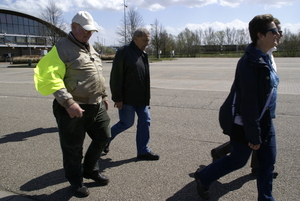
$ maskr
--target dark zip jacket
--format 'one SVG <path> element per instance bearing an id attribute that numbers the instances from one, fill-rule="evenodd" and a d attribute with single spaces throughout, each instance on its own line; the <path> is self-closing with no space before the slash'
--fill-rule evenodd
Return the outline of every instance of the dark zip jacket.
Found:
<path id="1" fill-rule="evenodd" d="M 230 93 L 224 103 L 220 108 L 219 119 L 220 124 L 225 134 L 231 135 L 233 121 L 234 115 L 241 115 L 245 133 L 246 140 L 255 145 L 260 144 L 267 140 L 271 124 L 271 117 L 268 107 L 260 121 L 259 118 L 267 100 L 270 92 L 270 69 L 266 62 L 262 57 L 259 51 L 255 48 L 253 44 L 250 44 L 246 49 L 245 53 L 238 62 L 236 70 L 235 77 Z M 236 91 L 236 95 L 235 114 L 232 116 L 232 106 L 233 96 Z"/>
<path id="2" fill-rule="evenodd" d="M 134 105 L 149 105 L 150 99 L 150 79 L 148 58 L 147 54 L 139 49 L 136 44 L 132 41 L 131 43 L 120 48 L 117 52 L 114 59 L 110 76 L 110 87 L 112 95 L 112 100 L 115 102 L 123 102 L 123 104 Z"/>

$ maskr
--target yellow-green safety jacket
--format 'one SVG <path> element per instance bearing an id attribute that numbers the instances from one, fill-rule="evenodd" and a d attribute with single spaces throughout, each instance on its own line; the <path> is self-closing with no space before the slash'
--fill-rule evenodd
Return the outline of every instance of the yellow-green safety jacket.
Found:
<path id="1" fill-rule="evenodd" d="M 56 44 L 38 63 L 34 71 L 34 77 L 35 87 L 41 94 L 46 96 L 54 93 L 55 98 L 62 106 L 67 107 L 76 102 L 79 104 L 99 104 L 103 99 L 107 99 L 105 80 L 102 74 L 102 62 L 99 55 L 90 44 L 87 48 L 75 39 L 71 32 L 67 37 L 60 40 Z"/>

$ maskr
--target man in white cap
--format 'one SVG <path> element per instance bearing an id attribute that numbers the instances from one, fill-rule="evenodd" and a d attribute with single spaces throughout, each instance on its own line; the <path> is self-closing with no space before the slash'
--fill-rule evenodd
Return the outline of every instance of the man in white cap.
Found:
<path id="1" fill-rule="evenodd" d="M 61 147 L 63 155 L 63 164 L 66 177 L 78 196 L 84 197 L 89 195 L 89 190 L 83 183 L 83 178 L 92 179 L 98 184 L 102 185 L 106 185 L 109 180 L 106 176 L 99 174 L 99 169 L 98 160 L 111 135 L 110 132 L 110 119 L 107 113 L 108 105 L 105 82 L 102 73 L 102 63 L 98 53 L 94 49 L 88 42 L 89 39 L 96 29 L 92 16 L 87 11 L 81 11 L 76 14 L 72 20 L 71 31 L 68 36 L 55 44 L 50 52 L 42 58 L 35 68 L 34 80 L 36 89 L 43 95 L 53 94 L 55 98 L 53 102 L 53 111 L 58 127 Z M 83 145 L 86 132 L 92 140 L 84 157 L 83 166 L 81 165 L 83 157 Z"/>

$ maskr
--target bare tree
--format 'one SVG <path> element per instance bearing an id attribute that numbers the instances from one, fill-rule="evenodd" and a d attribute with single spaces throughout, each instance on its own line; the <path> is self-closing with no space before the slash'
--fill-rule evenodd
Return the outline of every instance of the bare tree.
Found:
<path id="1" fill-rule="evenodd" d="M 46 7 L 46 9 L 41 13 L 42 17 L 41 18 L 52 25 L 54 26 L 52 26 L 46 27 L 46 30 L 43 30 L 45 34 L 45 35 L 49 36 L 48 39 L 48 43 L 52 45 L 52 46 L 61 38 L 57 32 L 57 28 L 63 31 L 66 31 L 67 29 L 65 21 L 64 23 L 63 13 L 59 7 L 57 6 L 55 1 L 53 0 L 48 0 L 48 4 Z"/>
<path id="2" fill-rule="evenodd" d="M 152 28 L 151 29 L 151 45 L 153 46 L 156 53 L 156 57 L 159 58 L 160 56 L 159 57 L 159 52 L 161 48 L 161 40 L 162 40 L 160 36 L 162 35 L 162 25 L 159 25 L 159 21 L 156 19 L 152 25 L 151 23 Z"/>
<path id="3" fill-rule="evenodd" d="M 134 8 L 130 8 L 128 12 L 127 26 L 128 25 L 129 25 L 127 30 L 128 30 L 127 32 L 130 40 L 132 39 L 134 32 L 137 28 L 145 26 L 144 25 L 143 19 L 142 17 Z"/>
<path id="4" fill-rule="evenodd" d="M 212 27 L 210 27 L 204 31 L 204 39 L 205 37 L 204 44 L 207 45 L 215 45 L 216 43 L 215 36 L 215 32 Z"/>
<path id="5" fill-rule="evenodd" d="M 197 39 L 196 44 L 197 45 L 201 46 L 200 45 L 202 44 L 204 36 L 203 37 L 204 34 L 202 29 L 200 27 L 199 29 L 195 31 L 196 39 Z"/>
<path id="6" fill-rule="evenodd" d="M 175 38 L 176 47 L 175 48 L 177 55 L 182 56 L 184 55 L 189 56 L 195 56 L 201 53 L 201 51 L 209 53 L 225 52 L 240 51 L 244 51 L 247 46 L 251 42 L 248 29 L 244 28 L 245 29 L 228 28 L 227 29 L 215 32 L 211 27 L 207 28 L 209 29 L 191 31 L 187 28 L 183 31 L 178 34 Z M 281 41 L 275 54 L 283 56 L 289 56 L 296 57 L 300 55 L 300 30 L 295 34 L 291 33 L 290 31 L 285 29 Z"/>
<path id="7" fill-rule="evenodd" d="M 131 7 L 130 7 L 126 15 L 125 20 L 123 19 L 121 22 L 121 27 L 120 25 L 117 29 L 117 33 L 120 37 L 119 43 L 121 44 L 125 44 L 129 43 L 132 39 L 134 31 L 139 28 L 144 26 L 143 18 L 142 17 L 135 8 Z"/>
<path id="8" fill-rule="evenodd" d="M 250 43 L 250 39 L 248 30 L 246 29 L 239 29 L 238 31 L 237 29 L 236 45 L 239 46 L 243 47 L 245 44 L 249 44 Z"/>
<path id="9" fill-rule="evenodd" d="M 225 31 L 217 31 L 215 34 L 216 41 L 216 45 L 224 45 L 225 43 Z"/>
<path id="10" fill-rule="evenodd" d="M 226 42 L 227 45 L 234 45 L 235 43 L 236 36 L 237 32 L 235 28 L 230 29 L 230 28 L 227 27 L 225 30 L 225 34 Z"/>

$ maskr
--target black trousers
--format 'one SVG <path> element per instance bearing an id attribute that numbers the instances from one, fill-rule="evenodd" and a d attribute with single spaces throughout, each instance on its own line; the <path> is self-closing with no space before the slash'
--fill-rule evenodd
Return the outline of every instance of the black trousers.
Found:
<path id="1" fill-rule="evenodd" d="M 230 141 L 229 141 L 225 143 L 215 148 L 214 147 L 215 152 L 220 159 L 222 157 L 225 156 L 230 153 L 231 147 Z M 258 167 L 258 165 L 257 154 L 255 150 L 253 150 L 252 153 L 251 161 L 251 165 L 250 165 L 252 169 L 254 169 Z"/>
<path id="2" fill-rule="evenodd" d="M 97 105 L 90 105 L 84 104 L 79 106 L 84 110 L 82 118 L 71 118 L 64 107 L 62 107 L 55 99 L 53 102 L 53 112 L 58 126 L 60 141 L 63 157 L 63 165 L 65 172 L 65 176 L 73 187 L 78 187 L 83 182 L 82 171 L 83 145 L 86 133 L 87 133 L 92 140 L 85 154 L 83 165 L 83 171 L 91 172 L 99 170 L 98 159 L 99 159 L 104 148 L 111 136 L 110 131 L 110 120 L 103 102 Z"/>

